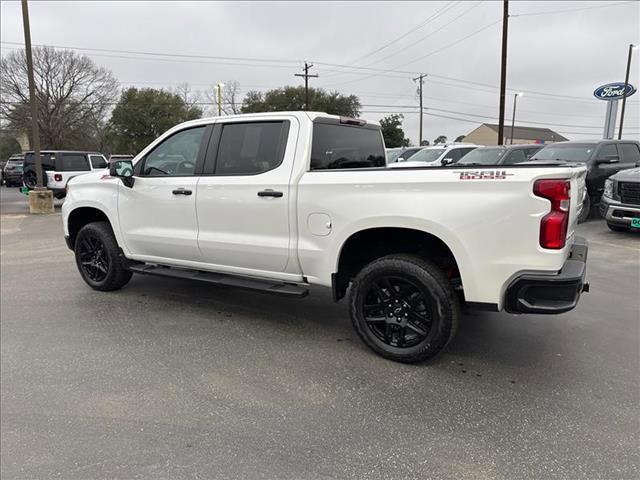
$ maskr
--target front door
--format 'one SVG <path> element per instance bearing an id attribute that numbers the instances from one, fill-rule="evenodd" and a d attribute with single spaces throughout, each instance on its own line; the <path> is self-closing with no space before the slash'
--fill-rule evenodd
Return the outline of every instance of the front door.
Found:
<path id="1" fill-rule="evenodd" d="M 202 165 L 210 127 L 201 126 L 178 131 L 160 143 L 135 165 L 134 185 L 130 188 L 120 183 L 118 199 L 118 212 L 122 235 L 127 248 L 134 259 L 150 261 L 161 261 L 166 258 L 168 263 L 175 261 L 200 261 L 201 257 L 197 243 L 196 191 L 198 180 L 198 170 Z"/>
<path id="2" fill-rule="evenodd" d="M 292 190 L 290 185 L 298 128 L 295 118 L 281 119 L 276 118 L 263 121 L 239 121 L 217 124 L 214 130 L 208 150 L 205 170 L 198 186 L 197 209 L 199 228 L 198 243 L 205 262 L 228 271 L 258 275 L 262 272 L 284 272 L 290 256 L 291 219 L 294 214 L 290 211 Z"/>

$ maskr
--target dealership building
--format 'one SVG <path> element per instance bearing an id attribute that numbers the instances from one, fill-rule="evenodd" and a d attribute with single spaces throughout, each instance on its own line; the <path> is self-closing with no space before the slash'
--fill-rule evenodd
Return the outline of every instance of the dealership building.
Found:
<path id="1" fill-rule="evenodd" d="M 548 128 L 514 126 L 512 134 L 512 126 L 504 126 L 504 144 L 529 144 L 534 143 L 541 144 L 545 144 L 569 140 L 556 132 Z M 463 141 L 467 143 L 472 143 L 482 145 L 498 145 L 498 125 L 485 123 L 475 129 L 466 136 Z"/>

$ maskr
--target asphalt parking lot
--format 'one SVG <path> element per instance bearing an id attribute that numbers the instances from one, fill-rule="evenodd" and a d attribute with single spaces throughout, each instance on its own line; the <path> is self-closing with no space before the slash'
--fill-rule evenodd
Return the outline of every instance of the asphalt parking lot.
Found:
<path id="1" fill-rule="evenodd" d="M 578 228 L 590 240 L 589 275 L 591 290 L 574 311 L 555 317 L 466 312 L 457 337 L 445 353 L 429 364 L 413 366 L 389 362 L 369 352 L 352 330 L 344 303 L 332 304 L 329 292 L 316 289 L 307 299 L 295 300 L 177 280 L 137 276 L 122 291 L 111 293 L 92 292 L 79 278 L 71 252 L 65 248 L 60 215 L 28 216 L 23 195 L 1 188 L 1 479 L 80 478 L 258 478 L 281 479 L 356 478 L 482 479 L 635 479 L 640 477 L 640 235 L 609 232 L 603 221 L 593 220 Z"/>

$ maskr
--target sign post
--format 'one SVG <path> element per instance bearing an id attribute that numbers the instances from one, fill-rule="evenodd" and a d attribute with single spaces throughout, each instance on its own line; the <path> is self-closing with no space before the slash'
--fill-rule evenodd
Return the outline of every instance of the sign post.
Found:
<path id="1" fill-rule="evenodd" d="M 633 85 L 626 83 L 610 83 L 599 87 L 594 90 L 593 95 L 598 99 L 607 101 L 607 105 L 605 117 L 603 136 L 604 139 L 613 139 L 615 134 L 615 129 L 618 107 L 618 100 L 632 95 L 637 91 Z"/>

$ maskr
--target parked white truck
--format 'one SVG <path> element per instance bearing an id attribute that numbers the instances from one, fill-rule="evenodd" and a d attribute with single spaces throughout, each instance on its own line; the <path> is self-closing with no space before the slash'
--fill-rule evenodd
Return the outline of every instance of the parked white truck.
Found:
<path id="1" fill-rule="evenodd" d="M 397 361 L 417 362 L 439 353 L 454 336 L 462 302 L 474 307 L 514 313 L 560 313 L 572 309 L 587 286 L 585 282 L 587 243 L 573 233 L 584 192 L 584 166 L 527 164 L 496 168 L 460 167 L 389 169 L 385 166 L 385 149 L 379 126 L 365 121 L 309 112 L 283 112 L 220 117 L 187 122 L 167 131 L 132 160 L 113 161 L 108 172 L 94 173 L 71 179 L 62 212 L 66 242 L 74 252 L 80 275 L 95 290 L 121 289 L 135 273 L 179 277 L 297 297 L 306 296 L 310 284 L 332 288 L 335 301 L 347 295 L 352 323 L 363 341 L 377 353 Z"/>

